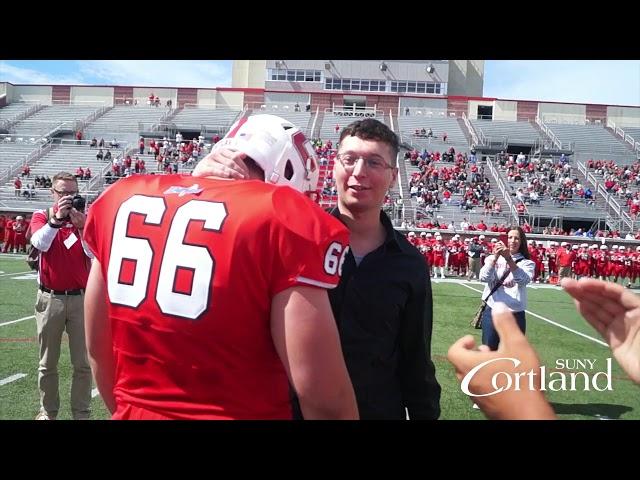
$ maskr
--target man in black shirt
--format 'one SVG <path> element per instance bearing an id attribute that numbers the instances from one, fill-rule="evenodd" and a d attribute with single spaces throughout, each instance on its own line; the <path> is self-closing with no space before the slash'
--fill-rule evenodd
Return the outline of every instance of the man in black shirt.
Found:
<path id="1" fill-rule="evenodd" d="M 380 222 L 386 233 L 382 244 L 361 258 L 354 256 L 352 250 L 346 255 L 339 287 L 328 291 L 333 313 L 337 322 L 344 356 L 356 395 L 361 419 L 405 419 L 405 407 L 410 419 L 438 419 L 440 412 L 440 387 L 435 377 L 435 369 L 431 360 L 432 296 L 430 281 L 424 259 L 405 237 L 394 230 L 385 212 L 380 212 Z M 339 207 L 335 207 L 330 213 L 341 219 Z"/>
<path id="2" fill-rule="evenodd" d="M 440 412 L 440 387 L 436 379 L 430 351 L 433 313 L 431 285 L 424 257 L 400 234 L 394 230 L 388 217 L 381 209 L 386 193 L 396 181 L 398 172 L 396 161 L 399 146 L 397 137 L 385 124 L 373 119 L 355 121 L 341 132 L 338 152 L 333 174 L 338 192 L 338 204 L 331 213 L 343 221 L 350 231 L 350 250 L 345 259 L 340 282 L 337 288 L 328 292 L 338 326 L 344 355 L 356 395 L 361 419 L 406 419 L 407 412 L 410 419 L 438 419 Z"/>
<path id="3" fill-rule="evenodd" d="M 481 263 L 480 259 L 483 252 L 484 248 L 479 242 L 478 237 L 473 237 L 472 241 L 468 248 L 468 255 L 469 259 L 468 266 L 469 267 L 468 280 L 471 280 L 474 275 L 477 280 L 479 280 L 479 274 L 481 267 Z"/>

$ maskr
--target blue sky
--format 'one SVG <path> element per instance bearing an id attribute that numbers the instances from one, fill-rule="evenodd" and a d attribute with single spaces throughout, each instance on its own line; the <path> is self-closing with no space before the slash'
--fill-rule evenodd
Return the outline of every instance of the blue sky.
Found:
<path id="1" fill-rule="evenodd" d="M 630 105 L 640 106 L 640 61 L 599 60 L 595 61 L 561 61 L 553 60 L 533 61 L 485 61 L 484 96 L 506 99 L 541 100 L 567 102 Z M 232 61 L 209 61 L 132 60 L 28 61 L 0 60 L 0 80 L 18 84 L 91 84 L 184 87 L 231 87 Z"/>

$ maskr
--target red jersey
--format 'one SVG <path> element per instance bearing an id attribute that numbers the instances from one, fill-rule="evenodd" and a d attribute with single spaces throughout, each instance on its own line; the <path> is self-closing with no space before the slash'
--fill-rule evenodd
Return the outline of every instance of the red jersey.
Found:
<path id="1" fill-rule="evenodd" d="M 81 235 L 77 228 L 69 221 L 65 221 L 64 225 L 58 230 L 48 250 L 40 254 L 38 282 L 45 287 L 56 290 L 68 290 L 86 288 L 90 266 L 90 259 L 85 253 L 81 239 Z M 31 238 L 34 245 L 34 235 L 47 224 L 47 213 L 43 210 L 39 210 L 33 214 L 31 222 Z M 43 231 L 38 236 L 42 235 Z"/>
<path id="2" fill-rule="evenodd" d="M 13 240 L 14 236 L 14 232 L 13 228 L 14 222 L 13 220 L 7 220 L 5 224 L 5 241 L 9 242 Z"/>
<path id="3" fill-rule="evenodd" d="M 295 285 L 335 288 L 347 249 L 348 231 L 340 222 L 304 196 L 288 187 L 278 187 L 257 181 L 228 181 L 169 175 L 165 176 L 135 176 L 119 181 L 103 193 L 90 209 L 85 230 L 85 240 L 100 262 L 108 293 L 107 300 L 112 327 L 117 376 L 114 391 L 119 410 L 130 405 L 178 419 L 292 419 L 288 378 L 272 341 L 270 326 L 270 308 L 274 295 Z"/>

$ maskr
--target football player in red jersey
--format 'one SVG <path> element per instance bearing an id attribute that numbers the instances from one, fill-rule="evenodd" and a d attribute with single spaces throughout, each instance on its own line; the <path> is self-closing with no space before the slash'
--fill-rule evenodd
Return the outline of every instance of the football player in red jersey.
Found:
<path id="1" fill-rule="evenodd" d="M 85 240 L 95 254 L 86 294 L 87 346 L 98 388 L 114 419 L 291 419 L 290 384 L 296 392 L 305 418 L 357 419 L 358 413 L 353 389 L 346 369 L 326 290 L 337 286 L 348 243 L 348 230 L 312 201 L 284 184 L 304 192 L 316 191 L 318 170 L 313 150 L 301 131 L 285 120 L 268 114 L 241 118 L 215 147 L 235 149 L 249 155 L 250 179 L 235 181 L 177 176 L 132 176 L 113 185 L 92 205 L 85 229 Z"/>

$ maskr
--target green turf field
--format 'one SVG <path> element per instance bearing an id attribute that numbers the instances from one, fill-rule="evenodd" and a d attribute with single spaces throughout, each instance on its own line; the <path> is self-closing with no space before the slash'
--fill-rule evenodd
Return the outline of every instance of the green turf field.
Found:
<path id="1" fill-rule="evenodd" d="M 0 255 L 0 383 L 18 374 L 27 375 L 0 385 L 0 419 L 33 419 L 38 411 L 39 403 L 37 384 L 38 349 L 33 307 L 36 293 L 35 275 L 29 271 L 23 258 Z M 529 289 L 529 311 L 574 331 L 569 331 L 528 314 L 527 336 L 540 354 L 542 362 L 550 371 L 559 359 L 596 359 L 596 371 L 604 370 L 605 360 L 611 356 L 609 349 L 579 333 L 600 341 L 599 335 L 577 314 L 570 298 L 558 288 L 542 286 Z M 446 353 L 451 343 L 463 335 L 471 332 L 479 340 L 480 332 L 469 327 L 468 322 L 478 306 L 482 286 L 478 283 L 437 282 L 433 282 L 434 322 L 432 349 L 438 379 L 442 387 L 442 419 L 484 419 L 482 412 L 471 408 L 471 402 L 461 391 L 451 366 L 446 359 Z M 548 398 L 561 419 L 640 419 L 640 387 L 631 382 L 613 360 L 613 391 L 582 391 L 582 382 L 578 391 L 548 392 Z M 61 406 L 59 419 L 70 419 L 69 396 L 71 372 L 68 348 L 63 348 L 59 366 Z M 108 416 L 100 397 L 93 398 L 93 418 L 105 420 Z"/>

